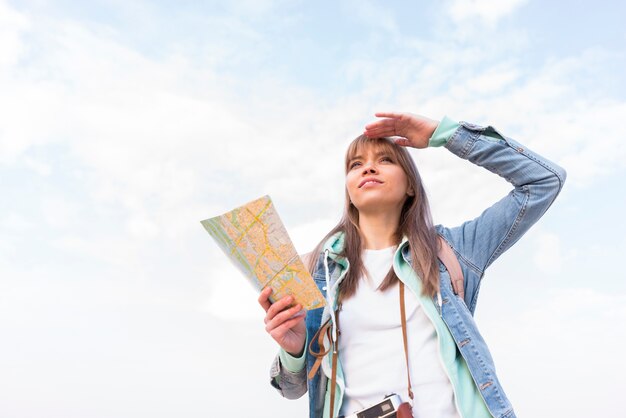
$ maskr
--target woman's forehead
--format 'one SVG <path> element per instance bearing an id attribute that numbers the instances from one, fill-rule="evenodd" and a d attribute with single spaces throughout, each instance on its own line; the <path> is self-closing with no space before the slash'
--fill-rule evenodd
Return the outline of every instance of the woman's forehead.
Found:
<path id="1" fill-rule="evenodd" d="M 394 145 L 385 139 L 366 139 L 364 140 L 355 141 L 349 148 L 347 154 L 347 159 L 352 159 L 365 156 L 371 153 L 378 154 L 388 154 L 395 155 Z"/>

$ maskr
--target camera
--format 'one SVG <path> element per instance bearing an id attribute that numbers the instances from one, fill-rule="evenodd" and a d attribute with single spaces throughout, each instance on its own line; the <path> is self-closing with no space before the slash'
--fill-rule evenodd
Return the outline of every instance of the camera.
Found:
<path id="1" fill-rule="evenodd" d="M 382 401 L 372 406 L 347 416 L 341 417 L 342 418 L 396 418 L 398 417 L 397 413 L 402 401 L 399 395 L 395 394 L 386 395 Z M 410 407 L 407 402 L 407 407 Z"/>

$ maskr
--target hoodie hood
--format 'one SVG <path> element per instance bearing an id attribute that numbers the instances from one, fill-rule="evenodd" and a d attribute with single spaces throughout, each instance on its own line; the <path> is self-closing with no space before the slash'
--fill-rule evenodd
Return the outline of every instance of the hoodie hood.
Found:
<path id="1" fill-rule="evenodd" d="M 341 265 L 344 269 L 348 267 L 349 264 L 346 258 L 340 255 L 344 248 L 345 244 L 345 232 L 339 231 L 330 237 L 329 237 L 322 247 L 322 252 L 326 254 L 334 261 Z"/>
<path id="2" fill-rule="evenodd" d="M 327 253 L 330 258 L 341 265 L 344 269 L 348 267 L 349 264 L 346 258 L 340 255 L 344 249 L 345 243 L 345 234 L 343 231 L 339 231 L 327 239 L 322 248 L 322 252 Z M 404 234 L 401 241 L 398 246 L 398 250 L 401 250 L 404 255 L 410 259 L 410 251 L 408 251 L 408 237 Z"/>

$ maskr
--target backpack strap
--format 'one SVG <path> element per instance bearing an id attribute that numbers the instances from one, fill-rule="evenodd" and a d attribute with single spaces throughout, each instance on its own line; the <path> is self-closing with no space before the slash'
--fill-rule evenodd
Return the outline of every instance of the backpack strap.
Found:
<path id="1" fill-rule="evenodd" d="M 458 260 L 453 250 L 446 240 L 439 236 L 438 236 L 440 243 L 438 254 L 438 258 L 442 261 L 449 273 L 454 293 L 456 294 L 464 300 L 464 279 L 462 270 Z"/>

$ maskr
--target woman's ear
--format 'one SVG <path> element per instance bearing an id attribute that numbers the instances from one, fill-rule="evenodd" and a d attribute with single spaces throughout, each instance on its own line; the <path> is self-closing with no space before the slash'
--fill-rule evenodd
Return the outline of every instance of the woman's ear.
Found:
<path id="1" fill-rule="evenodd" d="M 409 188 L 407 191 L 407 195 L 410 196 L 414 196 L 415 194 L 415 193 L 412 188 Z"/>

